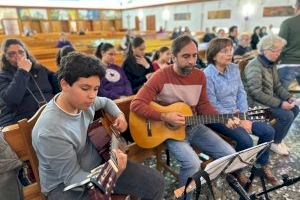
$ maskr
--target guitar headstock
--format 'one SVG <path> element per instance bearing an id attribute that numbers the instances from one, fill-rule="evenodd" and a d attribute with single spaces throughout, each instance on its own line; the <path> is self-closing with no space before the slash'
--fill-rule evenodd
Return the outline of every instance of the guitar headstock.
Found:
<path id="1" fill-rule="evenodd" d="M 107 197 L 102 199 L 109 199 L 110 196 L 113 191 L 113 189 L 117 180 L 117 175 L 118 169 L 114 162 L 111 160 L 109 160 L 109 161 L 98 167 L 93 170 L 92 171 L 90 178 L 90 180 L 93 184 L 95 186 L 99 189 L 102 194 L 101 196 L 105 197 Z"/>
<path id="2" fill-rule="evenodd" d="M 269 107 L 265 107 L 260 106 L 256 107 L 253 107 L 248 109 L 247 114 L 247 119 L 251 121 L 260 122 L 268 122 L 272 120 L 272 115 Z"/>

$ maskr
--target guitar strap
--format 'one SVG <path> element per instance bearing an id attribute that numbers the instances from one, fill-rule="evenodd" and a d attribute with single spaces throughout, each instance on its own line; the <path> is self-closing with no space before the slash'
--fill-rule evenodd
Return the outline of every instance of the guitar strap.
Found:
<path id="1" fill-rule="evenodd" d="M 196 184 L 196 198 L 194 199 L 198 200 L 200 195 L 201 189 L 201 177 L 203 177 L 207 184 L 209 190 L 213 198 L 213 200 L 215 200 L 215 198 L 210 178 L 207 172 L 203 170 L 199 170 L 199 171 L 195 173 L 192 177 L 189 177 L 186 183 L 183 195 L 184 195 L 184 200 L 186 200 L 187 196 L 187 192 L 186 190 L 190 183 L 194 180 Z"/>

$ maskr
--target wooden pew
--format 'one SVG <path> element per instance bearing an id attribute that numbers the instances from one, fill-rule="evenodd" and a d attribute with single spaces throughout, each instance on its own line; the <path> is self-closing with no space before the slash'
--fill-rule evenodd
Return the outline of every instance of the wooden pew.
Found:
<path id="1" fill-rule="evenodd" d="M 15 125 L 8 126 L 2 129 L 3 135 L 4 133 L 4 138 L 10 146 L 16 153 L 20 159 L 20 160 L 25 161 L 29 161 L 30 164 L 33 170 L 35 179 L 37 180 L 36 174 L 37 170 L 37 167 L 34 167 L 34 161 L 32 156 L 30 152 L 25 143 L 24 137 L 22 133 L 18 124 L 13 124 Z M 23 190 L 24 199 L 27 200 L 42 200 L 44 199 L 40 188 L 39 182 L 36 182 L 32 184 L 24 187 Z"/>

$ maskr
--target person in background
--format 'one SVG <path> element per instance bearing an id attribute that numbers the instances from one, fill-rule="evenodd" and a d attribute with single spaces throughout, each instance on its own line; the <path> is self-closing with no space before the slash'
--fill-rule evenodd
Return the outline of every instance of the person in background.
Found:
<path id="1" fill-rule="evenodd" d="M 274 24 L 269 24 L 268 29 L 267 33 L 268 31 L 268 35 L 274 34 L 273 25 Z"/>
<path id="2" fill-rule="evenodd" d="M 121 67 L 116 65 L 115 62 L 116 51 L 113 45 L 109 43 L 100 43 L 97 48 L 95 55 L 100 59 L 106 72 L 105 76 L 101 81 L 101 83 L 100 88 L 98 92 L 98 96 L 101 96 L 106 97 L 111 99 L 115 99 L 120 98 L 126 96 L 132 95 L 132 91 L 130 83 Z"/>
<path id="3" fill-rule="evenodd" d="M 280 64 L 278 67 L 278 72 L 280 80 L 284 87 L 287 88 L 291 85 L 292 81 L 296 79 L 296 85 L 294 85 L 295 89 L 300 90 L 300 36 L 300 28 L 299 24 L 300 18 L 300 0 L 296 0 L 295 9 L 295 16 L 289 18 L 282 22 L 280 27 L 279 36 L 283 38 L 287 41 L 287 45 L 284 48 L 280 58 Z"/>
<path id="4" fill-rule="evenodd" d="M 234 58 L 233 56 L 234 63 L 240 63 L 240 61 L 245 60 L 249 60 L 255 57 L 256 53 L 256 51 L 252 51 L 252 48 L 250 46 L 250 35 L 247 33 L 241 33 L 239 37 L 239 43 L 238 47 L 234 50 Z"/>
<path id="5" fill-rule="evenodd" d="M 253 31 L 253 34 L 251 36 L 251 43 L 250 41 L 251 47 L 254 51 L 255 50 L 257 49 L 257 45 L 260 39 L 260 34 L 259 36 L 260 31 L 260 27 L 258 26 L 256 26 Z"/>
<path id="6" fill-rule="evenodd" d="M 276 120 L 274 127 L 275 131 L 274 143 L 271 146 L 271 150 L 282 155 L 288 155 L 289 153 L 288 147 L 283 142 L 283 140 L 287 134 L 289 129 L 299 112 L 299 108 L 295 104 L 295 98 L 281 84 L 279 80 L 276 65 L 281 52 L 287 41 L 273 33 L 272 35 L 268 35 L 262 38 L 258 44 L 258 56 L 249 62 L 244 71 L 244 84 L 247 92 L 249 105 L 251 106 L 265 106 L 270 107 L 272 115 Z"/>
<path id="7" fill-rule="evenodd" d="M 169 48 L 167 47 L 162 47 L 157 51 L 156 51 L 154 55 L 152 64 L 154 71 L 158 71 L 156 70 L 166 67 L 170 65 L 171 53 Z"/>
<path id="8" fill-rule="evenodd" d="M 92 199 L 88 192 L 84 192 L 84 187 L 63 191 L 66 186 L 86 180 L 92 169 L 99 166 L 104 160 L 99 154 L 89 137 L 87 133 L 89 125 L 93 122 L 96 111 L 102 109 L 109 114 L 115 119 L 113 125 L 118 131 L 123 132 L 127 129 L 127 123 L 124 115 L 113 101 L 104 97 L 96 97 L 101 80 L 104 76 L 105 72 L 100 62 L 96 57 L 77 52 L 73 52 L 63 57 L 61 67 L 58 73 L 58 77 L 62 92 L 56 95 L 46 106 L 41 114 L 32 131 L 32 143 L 39 162 L 39 168 L 41 191 L 46 195 L 48 200 L 68 200 L 81 199 L 88 200 Z M 114 149 L 113 152 L 117 161 L 115 166 L 118 168 L 116 185 L 112 186 L 115 194 L 126 194 L 133 195 L 142 200 L 162 200 L 164 191 L 164 180 L 162 175 L 157 171 L 136 163 L 127 160 L 127 155 L 119 149 Z"/>
<path id="9" fill-rule="evenodd" d="M 120 45 L 121 50 L 122 50 L 126 51 L 128 48 L 134 37 L 134 34 L 132 30 L 128 29 L 125 35 L 122 39 Z"/>
<path id="10" fill-rule="evenodd" d="M 238 27 L 236 26 L 231 26 L 229 29 L 228 38 L 229 38 L 233 41 L 233 45 L 235 49 L 237 47 L 239 42 L 238 39 Z"/>
<path id="11" fill-rule="evenodd" d="M 213 33 L 216 38 L 217 36 L 217 26 L 213 26 L 212 29 L 212 35 Z"/>
<path id="12" fill-rule="evenodd" d="M 2 42 L 1 51 L 2 56 L 0 66 L 0 110 L 1 108 L 0 117 L 0 126 L 4 126 L 16 123 L 20 120 L 25 118 L 30 119 L 40 107 L 50 101 L 55 94 L 54 89 L 58 87 L 53 80 L 55 79 L 54 73 L 49 71 L 48 69 L 38 63 L 29 52 L 23 42 L 17 39 L 8 39 Z"/>
<path id="13" fill-rule="evenodd" d="M 210 29 L 208 27 L 205 29 L 205 33 L 203 37 L 203 42 L 206 43 L 210 42 L 212 39 L 216 37 L 217 36 L 213 33 L 215 32 L 210 32 Z"/>
<path id="14" fill-rule="evenodd" d="M 227 38 L 216 38 L 211 41 L 207 50 L 208 67 L 203 70 L 207 79 L 207 94 L 210 102 L 219 113 L 224 114 L 239 112 L 245 113 L 248 111 L 247 98 L 239 72 L 239 66 L 232 63 L 233 49 L 233 44 L 231 40 Z M 232 139 L 236 142 L 236 151 L 240 151 L 252 147 L 253 143 L 250 133 L 259 137 L 258 144 L 272 141 L 274 137 L 275 131 L 272 126 L 264 122 L 254 122 L 244 119 L 241 122 L 239 127 L 231 129 L 220 123 L 207 124 L 207 126 L 213 130 Z M 270 150 L 265 150 L 259 157 L 256 162 L 260 165 L 267 180 L 274 185 L 277 184 L 278 180 L 273 174 L 271 170 L 268 166 L 268 163 Z M 247 179 L 244 178 L 239 181 L 244 185 L 247 183 Z"/>
<path id="15" fill-rule="evenodd" d="M 131 84 L 132 88 L 134 94 L 136 94 L 140 87 L 144 84 L 154 71 L 153 68 L 151 61 L 145 56 L 145 50 L 146 48 L 144 39 L 140 37 L 135 37 L 132 42 L 128 49 L 127 56 L 124 62 L 122 67 L 124 70 L 127 77 Z"/>
<path id="16" fill-rule="evenodd" d="M 180 32 L 179 28 L 175 27 L 174 28 L 171 35 L 170 39 L 172 40 L 177 38 L 180 34 Z"/>
<path id="17" fill-rule="evenodd" d="M 219 29 L 217 33 L 217 37 L 220 38 L 226 37 L 226 35 L 225 30 L 221 28 L 222 29 Z"/>
<path id="18" fill-rule="evenodd" d="M 61 60 L 64 56 L 68 55 L 70 52 L 77 51 L 71 46 L 65 46 L 61 48 L 60 48 L 57 53 L 56 56 L 56 65 L 59 69 L 60 67 Z"/>
<path id="19" fill-rule="evenodd" d="M 64 46 L 71 46 L 72 48 L 72 45 L 70 41 L 68 39 L 66 33 L 62 32 L 63 33 L 60 33 L 59 39 L 56 45 L 57 48 L 62 48 Z"/>
<path id="20" fill-rule="evenodd" d="M 260 29 L 259 35 L 260 37 L 261 38 L 267 35 L 268 35 L 266 26 L 262 26 Z"/>

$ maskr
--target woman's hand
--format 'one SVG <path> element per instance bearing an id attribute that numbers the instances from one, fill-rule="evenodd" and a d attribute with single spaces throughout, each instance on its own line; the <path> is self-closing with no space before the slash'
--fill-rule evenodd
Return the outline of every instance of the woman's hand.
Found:
<path id="1" fill-rule="evenodd" d="M 28 59 L 26 57 L 22 57 L 17 59 L 17 64 L 18 68 L 20 68 L 28 72 L 30 71 L 32 66 L 32 62 Z"/>
<path id="2" fill-rule="evenodd" d="M 150 65 L 144 57 L 136 57 L 136 59 L 137 63 L 143 66 L 147 69 L 150 68 Z"/>

